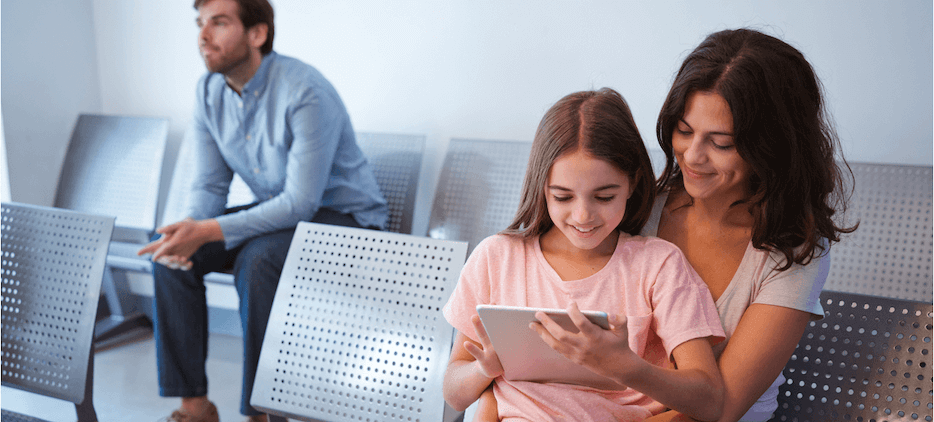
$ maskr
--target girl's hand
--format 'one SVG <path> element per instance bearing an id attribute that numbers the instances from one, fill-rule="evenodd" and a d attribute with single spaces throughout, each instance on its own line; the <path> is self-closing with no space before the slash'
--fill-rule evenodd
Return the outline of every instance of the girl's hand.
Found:
<path id="1" fill-rule="evenodd" d="M 504 370 L 493 347 L 488 335 L 478 315 L 474 315 L 471 319 L 471 323 L 473 324 L 480 346 L 470 341 L 464 341 L 464 349 L 473 356 L 476 360 L 477 367 L 484 376 L 495 379 L 503 374 Z"/>
<path id="2" fill-rule="evenodd" d="M 620 377 L 638 369 L 639 364 L 645 362 L 629 348 L 628 337 L 627 320 L 625 316 L 610 315 L 609 320 L 611 325 L 609 330 L 605 330 L 589 321 L 580 311 L 576 303 L 571 303 L 567 309 L 569 317 L 578 329 L 580 333 L 571 333 L 560 326 L 544 313 L 540 312 L 535 315 L 539 322 L 530 324 L 530 328 L 536 331 L 547 345 L 573 362 L 585 367 L 596 373 L 620 382 Z"/>

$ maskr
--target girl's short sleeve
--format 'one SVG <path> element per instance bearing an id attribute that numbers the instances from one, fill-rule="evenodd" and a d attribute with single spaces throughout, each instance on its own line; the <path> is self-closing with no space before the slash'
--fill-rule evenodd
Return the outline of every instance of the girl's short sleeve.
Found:
<path id="1" fill-rule="evenodd" d="M 488 238 L 480 242 L 468 258 L 462 270 L 456 286 L 443 309 L 443 314 L 445 318 L 454 328 L 474 341 L 479 341 L 476 335 L 470 320 L 472 316 L 477 314 L 476 305 L 490 303 L 491 297 L 490 259 L 492 240 Z"/>

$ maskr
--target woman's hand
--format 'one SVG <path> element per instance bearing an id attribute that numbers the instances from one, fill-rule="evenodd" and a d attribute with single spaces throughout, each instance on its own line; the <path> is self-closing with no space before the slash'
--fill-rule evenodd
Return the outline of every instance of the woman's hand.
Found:
<path id="1" fill-rule="evenodd" d="M 645 362 L 630 349 L 628 342 L 627 318 L 624 316 L 610 315 L 610 330 L 605 330 L 589 321 L 580 311 L 576 303 L 571 303 L 567 309 L 569 317 L 580 332 L 573 333 L 564 329 L 544 313 L 540 312 L 535 315 L 539 322 L 530 324 L 530 328 L 536 331 L 547 345 L 570 360 L 599 374 L 624 384 L 623 380 L 642 369 Z"/>
<path id="2" fill-rule="evenodd" d="M 479 340 L 479 347 L 476 343 L 469 341 L 464 341 L 464 347 L 467 352 L 476 359 L 476 363 L 481 373 L 488 378 L 496 378 L 502 375 L 504 370 L 498 356 L 493 348 L 492 343 L 478 315 L 474 315 L 471 319 L 476 335 Z"/>

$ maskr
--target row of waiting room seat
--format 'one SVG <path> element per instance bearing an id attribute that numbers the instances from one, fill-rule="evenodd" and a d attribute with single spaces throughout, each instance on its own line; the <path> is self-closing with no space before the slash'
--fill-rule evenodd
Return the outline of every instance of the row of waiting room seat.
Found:
<path id="1" fill-rule="evenodd" d="M 360 145 L 373 164 L 394 216 L 391 231 L 363 236 L 349 229 L 302 223 L 293 242 L 320 242 L 312 251 L 370 244 L 371 248 L 394 241 L 416 248 L 443 248 L 454 254 L 446 271 L 453 271 L 438 285 L 409 281 L 407 286 L 368 293 L 364 301 L 328 300 L 327 296 L 352 297 L 362 273 L 347 274 L 347 280 L 330 280 L 348 290 L 328 290 L 302 296 L 300 303 L 276 302 L 261 360 L 280 355 L 260 368 L 253 405 L 287 416 L 331 420 L 441 420 L 440 379 L 449 353 L 451 333 L 437 309 L 451 291 L 464 256 L 480 239 L 507 226 L 515 212 L 530 143 L 452 140 L 444 161 L 429 220 L 429 238 L 411 235 L 415 193 L 424 147 L 424 136 L 358 134 Z M 932 179 L 930 167 L 865 164 L 852 164 L 856 183 L 850 218 L 860 219 L 860 229 L 834 248 L 830 275 L 822 298 L 828 317 L 810 326 L 785 372 L 789 382 L 782 390 L 781 406 L 775 420 L 931 420 L 931 203 Z M 156 157 L 155 173 L 161 172 L 163 146 L 129 142 L 127 120 L 138 119 L 107 116 L 82 116 L 73 136 L 56 201 L 57 207 L 81 209 L 60 201 L 62 188 L 70 183 L 95 193 L 88 175 L 97 171 L 112 179 L 122 177 L 95 160 L 108 156 L 127 157 L 140 150 Z M 120 242 L 135 246 L 126 233 L 141 228 L 145 233 L 155 226 L 155 211 L 141 210 L 123 222 L 118 214 L 115 232 L 108 264 L 124 269 L 113 272 L 145 271 L 145 261 L 118 255 Z M 168 210 L 185 183 L 185 147 L 183 143 L 166 206 Z M 303 271 L 326 271 L 328 265 L 343 265 L 346 261 L 321 260 L 324 267 L 287 265 L 282 280 L 306 277 Z M 115 132 L 124 134 L 112 155 L 102 152 L 101 140 L 84 140 L 87 146 L 76 144 L 79 135 L 99 138 Z M 421 313 L 377 305 L 384 299 L 409 298 L 407 304 L 430 312 Z M 70 168 L 77 156 L 94 164 L 81 175 Z M 346 344 L 347 349 L 333 348 L 324 356 L 308 351 L 326 345 Z M 333 338 L 313 330 L 331 325 L 342 328 Z M 308 309 L 307 317 L 279 311 L 280 307 Z M 352 360 L 349 355 L 372 359 L 375 352 L 380 365 Z M 369 264 L 368 272 L 389 273 L 395 269 Z M 303 292 L 317 287 L 292 283 L 286 288 Z M 315 338 L 320 344 L 294 342 L 295 335 Z M 142 216 L 152 223 L 134 226 L 133 216 Z M 98 149 L 100 155 L 73 153 L 83 149 Z M 100 195 L 115 193 L 118 203 L 121 196 L 107 188 L 95 190 Z M 81 210 L 93 214 L 114 215 L 101 210 Z M 141 163 L 133 161 L 132 171 L 142 172 Z M 388 259 L 404 266 L 416 262 Z M 286 367 L 276 366 L 288 355 Z M 100 131 L 110 125 L 121 130 Z M 116 287 L 114 296 L 127 294 Z M 288 314 L 296 320 L 279 321 Z M 353 319 L 366 314 L 367 321 Z M 4 330 L 8 324 L 4 307 Z M 347 337 L 366 340 L 348 342 Z M 9 380 L 4 366 L 4 384 Z M 411 276 L 430 278 L 426 273 Z M 224 283 L 222 274 L 214 280 Z"/>

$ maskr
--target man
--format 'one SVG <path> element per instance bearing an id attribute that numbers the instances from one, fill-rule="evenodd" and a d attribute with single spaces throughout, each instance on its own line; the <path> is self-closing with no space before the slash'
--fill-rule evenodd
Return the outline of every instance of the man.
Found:
<path id="1" fill-rule="evenodd" d="M 188 218 L 157 230 L 162 236 L 138 252 L 152 254 L 155 285 L 154 321 L 160 396 L 182 397 L 182 405 L 168 420 L 217 422 L 217 408 L 208 400 L 205 367 L 207 344 L 207 311 L 203 276 L 233 263 L 244 339 L 244 366 L 241 411 L 251 421 L 265 421 L 267 417 L 248 405 L 265 329 L 279 277 L 296 224 L 305 221 L 378 229 L 385 226 L 389 212 L 369 165 L 357 145 L 349 118 L 338 93 L 316 69 L 297 60 L 273 52 L 273 9 L 267 0 L 195 0 L 200 51 L 209 72 L 198 82 L 192 136 L 198 163 Z M 239 174 L 260 201 L 250 206 L 224 210 L 232 175 Z"/>

